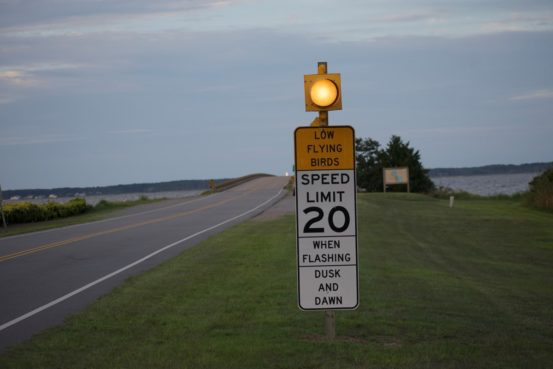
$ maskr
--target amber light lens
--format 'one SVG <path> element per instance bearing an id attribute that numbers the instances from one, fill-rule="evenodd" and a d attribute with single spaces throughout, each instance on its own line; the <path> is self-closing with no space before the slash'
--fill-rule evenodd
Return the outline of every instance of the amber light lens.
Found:
<path id="1" fill-rule="evenodd" d="M 321 107 L 326 107 L 332 105 L 336 100 L 338 96 L 338 90 L 336 86 L 332 81 L 324 79 L 316 81 L 312 86 L 310 92 L 311 100 L 317 105 Z"/>

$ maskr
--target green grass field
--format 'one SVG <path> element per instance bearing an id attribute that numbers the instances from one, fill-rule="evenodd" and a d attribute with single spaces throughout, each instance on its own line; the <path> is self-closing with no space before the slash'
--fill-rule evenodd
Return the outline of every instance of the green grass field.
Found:
<path id="1" fill-rule="evenodd" d="M 330 342 L 323 340 L 323 312 L 301 312 L 296 304 L 295 224 L 293 215 L 267 222 L 249 221 L 211 238 L 194 248 L 140 276 L 132 278 L 114 292 L 68 320 L 63 326 L 46 331 L 0 356 L 0 368 L 488 368 L 551 368 L 553 361 L 553 215 L 527 208 L 512 200 L 476 200 L 458 201 L 455 208 L 449 209 L 448 201 L 412 194 L 360 194 L 358 200 L 360 292 L 361 302 L 358 311 L 337 311 L 337 340 Z"/>

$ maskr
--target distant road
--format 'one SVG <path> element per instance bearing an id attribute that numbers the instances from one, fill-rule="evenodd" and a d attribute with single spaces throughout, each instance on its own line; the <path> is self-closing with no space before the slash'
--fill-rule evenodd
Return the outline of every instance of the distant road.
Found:
<path id="1" fill-rule="evenodd" d="M 140 273 L 176 255 L 204 239 L 231 226 L 262 212 L 284 196 L 283 188 L 289 179 L 285 177 L 264 177 L 217 194 L 174 201 L 169 204 L 154 204 L 137 212 L 101 221 L 0 239 L 0 352 L 10 345 L 25 339 L 44 329 L 61 323 L 65 317 L 80 310 L 121 283 L 130 276 Z"/>

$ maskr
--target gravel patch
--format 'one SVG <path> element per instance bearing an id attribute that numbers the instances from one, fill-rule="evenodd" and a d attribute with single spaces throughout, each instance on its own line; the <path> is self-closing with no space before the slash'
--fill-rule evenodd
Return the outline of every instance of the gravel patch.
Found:
<path id="1" fill-rule="evenodd" d="M 271 207 L 252 219 L 258 221 L 265 221 L 272 220 L 276 219 L 285 215 L 293 214 L 295 211 L 295 197 L 290 194 L 288 194 L 279 201 Z"/>

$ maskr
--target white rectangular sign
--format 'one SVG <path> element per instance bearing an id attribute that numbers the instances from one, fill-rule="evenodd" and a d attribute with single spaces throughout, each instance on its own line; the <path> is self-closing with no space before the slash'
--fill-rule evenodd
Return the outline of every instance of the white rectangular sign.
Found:
<path id="1" fill-rule="evenodd" d="M 357 233 L 356 210 L 356 183 L 354 163 L 354 135 L 352 127 L 331 126 L 333 127 L 299 127 L 295 133 L 296 176 L 297 248 L 298 276 L 298 304 L 302 310 L 334 309 L 355 309 L 358 305 Z"/>
<path id="2" fill-rule="evenodd" d="M 407 184 L 409 181 L 409 177 L 408 168 L 403 167 L 401 168 L 384 168 L 384 184 Z"/>

